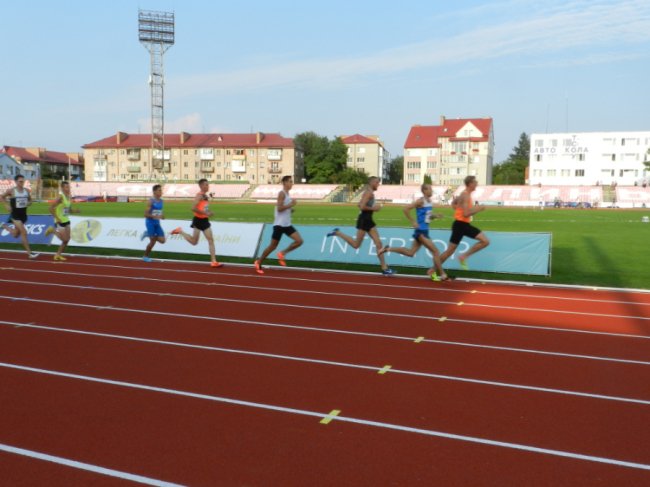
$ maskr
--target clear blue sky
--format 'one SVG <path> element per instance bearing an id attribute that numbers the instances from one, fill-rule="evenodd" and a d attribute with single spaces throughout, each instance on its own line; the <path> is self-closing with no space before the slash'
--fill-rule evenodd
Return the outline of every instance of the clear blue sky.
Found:
<path id="1" fill-rule="evenodd" d="M 137 8 L 176 12 L 176 44 L 166 53 L 166 132 L 279 132 L 288 137 L 309 130 L 328 136 L 357 133 L 380 135 L 392 156 L 400 155 L 411 124 L 437 125 L 440 117 L 494 117 L 497 163 L 506 158 L 522 132 L 650 130 L 650 4 L 649 0 L 519 1 L 392 1 L 384 0 L 272 1 L 250 0 L 246 2 L 146 0 L 2 1 L 0 145 L 43 146 L 56 151 L 80 151 L 82 145 L 121 131 L 149 131 L 149 55 L 137 38 Z"/>

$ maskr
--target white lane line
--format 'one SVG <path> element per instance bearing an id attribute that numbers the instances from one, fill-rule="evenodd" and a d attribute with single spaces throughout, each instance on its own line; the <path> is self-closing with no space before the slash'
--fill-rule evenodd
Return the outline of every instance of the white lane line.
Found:
<path id="1" fill-rule="evenodd" d="M 620 358 L 568 353 L 500 346 L 432 339 L 427 339 L 423 337 L 413 337 L 365 332 L 329 328 L 295 325 L 257 321 L 220 318 L 214 318 L 228 323 L 292 329 L 303 331 L 319 332 L 378 338 L 421 343 L 425 343 L 481 349 L 538 355 L 573 359 L 598 361 L 633 365 L 650 366 L 650 361 L 646 361 Z M 32 326 L 38 328 L 50 329 L 49 327 L 31 322 L 27 323 L 22 323 L 0 320 L 0 325 L 4 324 L 11 325 L 16 328 Z M 117 308 L 89 305 L 84 305 L 99 309 L 113 309 L 128 312 L 133 310 L 126 308 Z M 195 317 L 201 319 L 207 319 L 210 317 L 200 316 Z M 65 330 L 61 328 L 52 327 L 53 330 Z"/>
<path id="2" fill-rule="evenodd" d="M 261 279 L 257 274 L 232 273 L 220 271 L 218 275 L 213 272 L 187 269 L 174 269 L 146 266 L 129 266 L 110 264 L 98 264 L 75 262 L 67 262 L 65 266 L 81 266 L 107 268 L 122 269 L 137 271 L 154 272 L 199 274 L 213 277 L 224 276 L 253 279 Z M 342 285 L 365 286 L 413 290 L 413 285 L 388 284 L 357 281 L 345 281 L 325 279 L 313 279 L 287 276 L 265 275 L 263 281 L 276 280 L 333 284 L 334 285 Z M 545 299 L 572 300 L 599 303 L 621 304 L 643 306 L 650 306 L 650 303 L 640 303 L 632 301 L 610 300 L 601 300 L 589 298 L 579 298 L 559 296 L 539 295 L 524 293 L 478 291 L 477 294 L 490 294 L 502 296 L 525 297 Z M 460 289 L 437 287 L 421 287 L 420 291 L 460 293 L 466 294 L 468 289 Z M 632 290 L 615 288 L 608 288 L 604 290 L 626 294 L 639 294 L 645 296 L 648 291 L 637 289 Z M 491 284 L 500 285 L 505 288 L 513 286 L 512 282 L 501 284 L 497 282 L 491 282 Z M 15 259 L 0 257 L 0 259 L 25 263 L 25 259 Z M 29 261 L 30 265 L 45 264 L 51 264 L 50 262 L 38 261 Z M 311 269 L 294 268 L 298 272 L 304 272 L 315 271 Z M 516 286 L 523 286 L 527 283 L 516 282 Z M 585 287 L 578 287 L 577 291 L 581 291 Z M 100 258 L 96 256 L 85 256 L 91 258 Z M 323 274 L 330 274 L 324 270 Z M 374 276 L 374 272 L 368 274 Z M 459 281 L 465 282 L 464 278 Z M 569 290 L 574 291 L 571 287 Z"/>
<path id="3" fill-rule="evenodd" d="M 335 416 L 332 421 L 338 421 L 358 424 L 375 427 L 455 440 L 554 456 L 650 471 L 650 464 L 646 464 L 590 455 L 532 446 L 523 444 L 500 441 L 465 435 L 461 435 L 439 431 L 344 416 Z M 0 362 L 0 367 L 42 374 L 122 387 L 210 401 L 311 417 L 321 419 L 327 416 L 330 412 L 319 412 L 223 397 L 127 382 L 37 368 L 8 363 Z"/>
<path id="4" fill-rule="evenodd" d="M 150 281 L 168 284 L 183 284 L 199 286 L 211 286 L 231 288 L 281 292 L 285 294 L 305 294 L 352 298 L 359 298 L 364 300 L 397 301 L 432 304 L 453 305 L 458 303 L 450 301 L 389 296 L 370 294 L 346 293 L 300 289 L 289 289 L 281 287 L 260 286 L 211 282 L 207 283 L 187 280 L 136 277 L 117 275 L 103 274 L 101 279 L 117 279 L 131 281 L 140 281 L 144 279 Z M 495 306 L 496 305 L 466 303 L 467 306 L 483 307 L 505 309 L 535 311 L 557 313 L 578 314 L 590 316 L 631 318 L 626 316 L 567 311 L 543 308 Z M 96 274 L 76 273 L 72 274 L 68 272 L 32 269 L 22 270 L 21 273 L 26 272 L 63 275 L 67 277 L 88 277 L 94 279 L 98 278 Z M 474 291 L 475 294 L 485 294 L 503 296 L 507 296 L 507 293 L 498 293 Z M 157 293 L 161 295 L 177 296 L 171 293 Z M 26 284 L 31 281 L 18 281 Z M 552 298 L 556 299 L 574 299 L 572 298 Z M 650 319 L 646 318 L 640 317 L 640 319 Z M 646 305 L 644 302 L 639 305 Z"/>
<path id="5" fill-rule="evenodd" d="M 421 315 L 398 313 L 390 313 L 371 310 L 343 309 L 336 307 L 329 307 L 302 305 L 276 302 L 205 296 L 165 293 L 166 296 L 187 299 L 253 304 L 277 307 L 287 307 L 303 309 L 315 309 L 321 311 L 329 311 L 387 316 L 406 318 L 429 318 Z M 521 311 L 530 311 L 561 314 L 577 315 L 602 318 L 612 318 L 634 320 L 650 320 L 650 316 L 645 317 L 567 311 L 512 307 L 478 304 L 470 304 L 459 302 L 467 307 L 475 307 Z M 3 282 L 27 285 L 57 287 L 123 293 L 161 296 L 161 294 L 157 292 L 128 289 L 123 289 L 94 286 L 85 286 L 69 284 L 39 282 L 20 280 L 15 280 L 4 278 Z M 445 304 L 457 306 L 458 302 L 428 301 L 440 304 Z"/>
<path id="6" fill-rule="evenodd" d="M 365 370 L 382 373 L 391 372 L 402 374 L 456 382 L 460 382 L 515 389 L 588 398 L 646 405 L 650 405 L 650 400 L 639 399 L 558 389 L 501 382 L 438 374 L 397 369 L 390 366 L 373 366 L 336 361 L 251 351 L 212 346 L 143 338 L 98 332 L 93 332 L 40 325 L 24 325 L 29 328 L 91 336 L 177 347 L 220 352 L 300 362 Z M 13 324 L 13 323 L 0 320 L 0 324 Z"/>
<path id="7" fill-rule="evenodd" d="M 160 487 L 182 487 L 182 484 L 172 483 L 108 468 L 98 466 L 82 462 L 61 457 L 0 443 L 0 451 L 54 463 L 61 465 L 121 479 L 136 482 L 142 484 Z"/>

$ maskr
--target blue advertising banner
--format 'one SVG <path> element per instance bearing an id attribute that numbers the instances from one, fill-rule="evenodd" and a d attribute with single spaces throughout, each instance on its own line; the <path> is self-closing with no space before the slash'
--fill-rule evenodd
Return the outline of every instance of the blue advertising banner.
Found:
<path id="1" fill-rule="evenodd" d="M 45 231 L 48 227 L 54 225 L 54 218 L 50 215 L 28 215 L 28 219 L 25 225 L 28 236 L 28 241 L 33 244 L 48 244 L 52 241 L 52 236 L 46 236 Z M 16 238 L 12 237 L 11 233 L 3 228 L 0 231 L 0 243 L 20 243 L 20 238 Z M 0 222 L 7 222 L 8 218 L 8 215 L 0 215 Z"/>
<path id="2" fill-rule="evenodd" d="M 536 275 L 550 275 L 551 233 L 485 232 L 490 241 L 490 246 L 468 258 L 469 270 L 491 272 Z M 302 246 L 290 254 L 290 259 L 296 260 L 364 264 L 379 264 L 377 257 L 377 248 L 367 235 L 360 248 L 355 250 L 343 240 L 336 237 L 326 237 L 326 233 L 331 231 L 331 227 L 317 226 L 295 226 L 305 241 Z M 432 256 L 427 249 L 421 248 L 415 256 L 411 258 L 395 253 L 386 254 L 387 263 L 392 266 L 404 266 L 428 268 L 432 266 Z M 393 247 L 411 246 L 413 229 L 388 227 L 381 227 L 379 233 L 383 244 Z M 465 237 L 453 255 L 443 264 L 446 269 L 461 269 L 456 256 L 464 252 L 476 241 Z M 431 229 L 430 236 L 441 253 L 446 250 L 450 235 L 450 230 Z M 273 226 L 266 224 L 258 252 L 258 257 L 270 241 Z M 342 232 L 354 237 L 356 229 L 352 227 L 339 227 Z M 283 241 L 278 247 L 283 249 Z M 288 237 L 282 238 L 288 242 Z"/>

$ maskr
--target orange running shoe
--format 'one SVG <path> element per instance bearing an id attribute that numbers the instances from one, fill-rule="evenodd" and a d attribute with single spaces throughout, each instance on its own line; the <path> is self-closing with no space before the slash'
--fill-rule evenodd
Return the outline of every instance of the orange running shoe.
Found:
<path id="1" fill-rule="evenodd" d="M 260 264 L 260 260 L 256 260 L 254 263 L 255 269 L 256 272 L 261 275 L 265 274 L 265 273 Z"/>
<path id="2" fill-rule="evenodd" d="M 286 266 L 285 255 L 283 252 L 278 252 L 277 255 L 279 263 L 282 266 Z"/>
<path id="3" fill-rule="evenodd" d="M 178 227 L 176 228 L 170 232 L 172 235 L 176 235 L 181 233 L 182 231 L 182 227 Z"/>
<path id="4" fill-rule="evenodd" d="M 223 266 L 225 264 L 215 261 L 214 262 L 210 262 L 212 263 L 210 264 L 212 268 L 219 268 Z"/>

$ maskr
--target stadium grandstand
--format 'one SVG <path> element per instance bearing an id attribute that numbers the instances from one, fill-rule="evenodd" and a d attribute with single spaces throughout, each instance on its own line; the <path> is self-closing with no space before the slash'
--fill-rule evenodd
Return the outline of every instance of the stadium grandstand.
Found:
<path id="1" fill-rule="evenodd" d="M 71 186 L 71 194 L 77 200 L 88 200 L 112 198 L 146 198 L 151 195 L 153 183 L 146 183 L 90 182 L 73 182 Z M 250 184 L 213 184 L 210 189 L 213 198 L 234 199 L 240 198 L 250 189 Z M 183 184 L 163 184 L 163 198 L 193 198 L 198 191 L 197 185 L 189 183 Z"/>
<path id="2" fill-rule="evenodd" d="M 339 185 L 297 184 L 292 187 L 291 192 L 292 197 L 297 199 L 316 200 L 323 200 L 332 194 L 338 187 Z M 251 193 L 250 198 L 258 200 L 276 199 L 279 191 L 283 188 L 280 184 L 275 185 L 263 184 L 257 186 Z"/>

